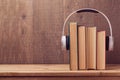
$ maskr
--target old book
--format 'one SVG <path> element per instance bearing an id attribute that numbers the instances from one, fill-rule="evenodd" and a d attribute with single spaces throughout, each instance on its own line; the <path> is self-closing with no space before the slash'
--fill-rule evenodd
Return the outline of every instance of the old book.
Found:
<path id="1" fill-rule="evenodd" d="M 96 69 L 96 27 L 87 27 L 86 30 L 86 49 L 87 63 L 87 69 Z"/>
<path id="2" fill-rule="evenodd" d="M 78 57 L 79 62 L 78 60 L 79 64 L 78 63 L 79 66 L 79 70 L 87 69 L 86 68 L 86 60 L 85 47 L 85 27 L 83 26 L 79 26 L 78 29 L 78 51 L 79 59 Z"/>
<path id="3" fill-rule="evenodd" d="M 106 45 L 105 40 L 105 35 L 106 35 L 105 31 L 99 31 L 101 32 L 97 32 L 97 69 L 102 70 L 100 69 L 105 69 L 105 43 Z"/>
<path id="4" fill-rule="evenodd" d="M 70 25 L 70 69 L 73 70 L 78 70 L 78 56 L 77 43 L 77 23 L 73 22 L 71 22 Z"/>

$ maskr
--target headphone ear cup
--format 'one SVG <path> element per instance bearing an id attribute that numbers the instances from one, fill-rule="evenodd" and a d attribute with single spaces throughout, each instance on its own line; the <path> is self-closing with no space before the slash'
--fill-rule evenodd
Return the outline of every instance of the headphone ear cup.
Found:
<path id="1" fill-rule="evenodd" d="M 66 36 L 62 36 L 61 39 L 61 44 L 63 49 L 67 48 L 66 47 Z"/>
<path id="2" fill-rule="evenodd" d="M 106 50 L 108 51 L 112 51 L 114 46 L 114 41 L 112 36 L 106 36 Z"/>
<path id="3" fill-rule="evenodd" d="M 109 36 L 106 36 L 106 51 L 110 50 L 109 49 Z"/>
<path id="4" fill-rule="evenodd" d="M 70 36 L 66 36 L 66 50 L 70 50 Z"/>

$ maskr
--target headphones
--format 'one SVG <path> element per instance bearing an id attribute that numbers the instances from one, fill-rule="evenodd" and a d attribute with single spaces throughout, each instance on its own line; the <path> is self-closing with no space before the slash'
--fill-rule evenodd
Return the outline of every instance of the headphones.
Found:
<path id="1" fill-rule="evenodd" d="M 88 12 L 95 13 L 100 13 L 107 21 L 109 26 L 110 32 L 110 36 L 106 36 L 106 50 L 108 51 L 112 51 L 114 46 L 114 40 L 112 34 L 112 26 L 109 19 L 108 18 L 104 13 L 98 10 L 91 8 L 81 8 L 83 9 L 79 9 L 74 11 L 70 14 L 68 16 L 65 21 L 63 25 L 62 37 L 61 38 L 62 47 L 65 48 L 67 49 L 65 50 L 69 50 L 70 48 L 70 36 L 68 35 L 64 35 L 65 27 L 67 22 L 72 15 L 76 13 Z"/>

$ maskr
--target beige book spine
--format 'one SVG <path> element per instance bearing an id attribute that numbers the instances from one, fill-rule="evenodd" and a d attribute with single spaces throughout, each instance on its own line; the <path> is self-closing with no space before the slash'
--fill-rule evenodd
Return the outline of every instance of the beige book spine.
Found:
<path id="1" fill-rule="evenodd" d="M 105 69 L 105 43 L 106 45 L 105 40 L 105 35 L 106 35 L 105 31 L 99 31 L 101 32 L 97 32 L 97 68 L 98 70 L 102 70 Z"/>
<path id="2" fill-rule="evenodd" d="M 85 26 L 79 26 L 78 29 L 78 49 L 79 61 L 78 60 L 79 64 L 79 70 L 83 70 L 86 69 L 86 60 L 85 47 Z"/>
<path id="3" fill-rule="evenodd" d="M 77 23 L 73 22 L 71 22 L 70 25 L 70 69 L 73 70 L 78 70 L 78 57 L 77 44 Z"/>
<path id="4" fill-rule="evenodd" d="M 96 27 L 87 27 L 86 30 L 86 49 L 87 63 L 87 69 L 96 69 Z"/>

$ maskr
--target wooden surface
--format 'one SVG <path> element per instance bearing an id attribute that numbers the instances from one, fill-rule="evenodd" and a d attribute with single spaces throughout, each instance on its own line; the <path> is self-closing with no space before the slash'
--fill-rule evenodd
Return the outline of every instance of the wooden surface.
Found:
<path id="1" fill-rule="evenodd" d="M 120 24 L 119 25 L 120 17 L 120 9 L 119 11 L 120 5 L 120 0 L 98 0 L 100 1 L 94 0 L 90 0 L 92 1 L 86 0 L 36 0 L 0 0 L 0 63 L 7 63 L 5 64 L 14 63 L 27 63 L 69 63 L 69 54 L 67 54 L 67 51 L 62 51 L 61 44 L 61 38 L 62 26 L 65 19 L 71 12 L 77 9 L 85 7 L 89 7 L 98 9 L 105 13 L 110 19 L 113 26 L 113 32 L 115 43 L 115 47 L 113 52 L 107 52 L 107 63 L 120 63 L 120 57 L 119 59 L 120 53 L 120 37 L 119 39 L 120 33 L 119 34 L 120 26 L 119 28 Z M 72 17 L 72 21 L 78 21 L 80 25 L 91 26 L 98 26 L 98 30 L 106 30 L 108 35 L 108 26 L 102 16 L 96 15 L 86 13 L 85 15 L 81 14 L 82 15 L 76 15 Z"/>
<path id="2" fill-rule="evenodd" d="M 36 63 L 36 65 L 30 64 L 27 65 L 23 64 L 14 64 L 10 65 L 6 64 L 4 65 L 0 65 L 0 75 L 1 77 L 4 76 L 14 77 L 17 76 L 15 77 L 19 76 L 23 77 L 27 76 L 31 77 L 30 76 L 36 77 L 37 76 L 42 76 L 42 77 L 44 76 L 55 77 L 59 76 L 64 77 L 66 76 L 67 78 L 67 76 L 72 77 L 72 76 L 76 77 L 74 76 L 79 77 L 86 77 L 84 76 L 89 77 L 87 76 L 92 77 L 120 77 L 120 65 L 108 65 L 106 70 L 84 70 L 74 71 L 70 71 L 69 66 L 68 64 L 58 64 L 60 65 L 56 64 L 58 65 L 54 64 L 41 64 L 37 65 Z"/>
<path id="3" fill-rule="evenodd" d="M 34 35 L 33 40 L 34 38 L 34 53 L 31 53 L 37 58 L 35 58 L 33 63 L 64 63 L 64 55 L 61 50 L 61 32 L 62 28 L 61 27 L 63 24 L 63 0 L 52 0 L 54 1 L 48 0 L 33 0 L 33 7 L 34 15 L 33 24 L 34 28 L 33 29 Z M 67 60 L 66 56 L 65 57 Z M 68 60 L 67 61 L 68 63 Z"/>
<path id="4" fill-rule="evenodd" d="M 120 78 L 118 77 L 0 77 L 1 80 L 57 80 L 55 79 L 60 80 L 119 80 Z"/>
<path id="5" fill-rule="evenodd" d="M 55 79 L 60 80 L 120 80 L 120 77 L 0 77 L 0 80 L 57 80 Z"/>
<path id="6" fill-rule="evenodd" d="M 0 63 L 33 63 L 33 57 L 34 59 L 33 50 L 33 19 L 32 0 L 11 0 L 13 1 L 7 0 L 0 0 Z"/>

